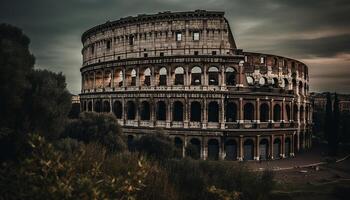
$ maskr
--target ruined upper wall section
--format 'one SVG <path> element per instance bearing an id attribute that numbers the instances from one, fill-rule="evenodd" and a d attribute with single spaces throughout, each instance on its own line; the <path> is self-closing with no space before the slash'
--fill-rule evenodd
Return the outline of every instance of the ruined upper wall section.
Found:
<path id="1" fill-rule="evenodd" d="M 83 33 L 82 37 L 83 47 L 82 51 L 83 57 L 83 65 L 87 65 L 100 62 L 133 58 L 184 55 L 235 55 L 236 45 L 229 26 L 228 22 L 224 17 L 224 12 L 219 12 L 198 10 L 190 12 L 164 12 L 152 15 L 139 15 L 135 17 L 128 17 L 96 26 Z"/>

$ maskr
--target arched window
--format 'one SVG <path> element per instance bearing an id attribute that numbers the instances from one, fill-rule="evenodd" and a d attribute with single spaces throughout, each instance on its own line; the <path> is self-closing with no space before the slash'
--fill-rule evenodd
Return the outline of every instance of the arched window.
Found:
<path id="1" fill-rule="evenodd" d="M 291 142 L 290 138 L 286 138 L 285 141 L 285 146 L 284 144 L 285 148 L 285 156 L 288 157 L 290 156 L 291 150 Z"/>
<path id="2" fill-rule="evenodd" d="M 281 121 L 281 108 L 279 104 L 275 104 L 277 105 L 274 105 L 274 112 L 273 110 L 274 114 L 273 117 L 275 122 Z"/>
<path id="3" fill-rule="evenodd" d="M 141 120 L 150 120 L 150 106 L 148 102 L 147 101 L 143 101 L 141 104 Z"/>
<path id="4" fill-rule="evenodd" d="M 159 71 L 159 84 L 160 86 L 164 86 L 167 85 L 167 69 L 164 67 L 162 67 Z"/>
<path id="5" fill-rule="evenodd" d="M 259 80 L 259 85 L 262 86 L 266 86 L 267 84 L 267 79 L 265 77 L 261 77 Z"/>
<path id="6" fill-rule="evenodd" d="M 299 116 L 298 111 L 298 107 L 295 103 L 294 105 L 293 108 L 293 120 L 296 122 L 298 119 L 298 114 Z"/>
<path id="7" fill-rule="evenodd" d="M 244 106 L 244 120 L 250 120 L 250 121 L 254 120 L 254 107 L 252 103 L 246 103 Z"/>
<path id="8" fill-rule="evenodd" d="M 209 77 L 209 85 L 219 85 L 219 71 L 217 67 L 211 67 L 208 69 Z"/>
<path id="9" fill-rule="evenodd" d="M 278 78 L 273 78 L 272 81 L 272 85 L 274 88 L 278 88 L 279 86 L 279 82 Z"/>
<path id="10" fill-rule="evenodd" d="M 102 71 L 97 71 L 95 77 L 95 82 L 96 88 L 102 88 L 103 86 L 103 80 Z"/>
<path id="11" fill-rule="evenodd" d="M 135 103 L 132 101 L 128 101 L 127 104 L 127 119 L 130 120 L 135 120 L 136 114 L 136 110 Z"/>
<path id="12" fill-rule="evenodd" d="M 260 160 L 267 160 L 269 157 L 269 143 L 267 139 L 262 139 L 259 144 L 259 148 Z"/>
<path id="13" fill-rule="evenodd" d="M 268 104 L 264 103 L 260 105 L 260 121 L 263 122 L 268 122 L 269 118 L 269 108 Z"/>
<path id="14" fill-rule="evenodd" d="M 183 121 L 183 103 L 179 101 L 175 101 L 173 105 L 173 121 Z"/>
<path id="15" fill-rule="evenodd" d="M 303 92 L 303 84 L 300 80 L 299 82 L 299 94 L 302 94 Z"/>
<path id="16" fill-rule="evenodd" d="M 103 112 L 108 112 L 106 113 L 110 112 L 110 105 L 109 101 L 104 101 L 103 104 Z"/>
<path id="17" fill-rule="evenodd" d="M 130 85 L 132 86 L 136 86 L 136 78 L 137 74 L 136 76 L 136 71 L 134 68 L 131 72 L 131 81 Z"/>
<path id="18" fill-rule="evenodd" d="M 218 160 L 219 156 L 219 143 L 217 139 L 210 139 L 208 142 L 208 159 L 211 160 Z"/>
<path id="19" fill-rule="evenodd" d="M 123 85 L 123 79 L 124 79 L 123 75 L 123 71 L 118 71 L 120 72 L 116 74 L 118 76 L 115 77 L 116 83 L 115 81 L 116 85 L 118 85 L 120 87 L 124 86 Z"/>
<path id="20" fill-rule="evenodd" d="M 300 109 L 300 121 L 303 122 L 304 120 L 304 108 L 301 104 Z"/>
<path id="21" fill-rule="evenodd" d="M 88 103 L 88 111 L 90 111 L 91 113 L 92 109 L 92 102 L 90 100 Z"/>
<path id="22" fill-rule="evenodd" d="M 201 105 L 198 101 L 194 101 L 192 102 L 191 103 L 191 107 L 190 120 L 196 122 L 200 122 L 201 120 Z"/>
<path id="23" fill-rule="evenodd" d="M 144 85 L 146 86 L 150 86 L 151 84 L 151 72 L 150 68 L 147 68 L 144 72 Z"/>
<path id="24" fill-rule="evenodd" d="M 191 71 L 191 85 L 200 85 L 201 83 L 201 77 L 202 71 L 200 67 L 196 66 L 192 68 Z"/>
<path id="25" fill-rule="evenodd" d="M 157 104 L 157 120 L 165 121 L 166 119 L 166 103 L 163 101 L 158 101 Z"/>
<path id="26" fill-rule="evenodd" d="M 231 67 L 227 67 L 225 71 L 226 81 L 226 85 L 231 86 L 235 86 L 236 84 L 236 74 L 237 74 L 235 69 Z"/>
<path id="27" fill-rule="evenodd" d="M 99 112 L 103 111 L 101 109 L 101 102 L 102 101 L 98 100 L 95 102 L 94 111 L 99 113 Z"/>
<path id="28" fill-rule="evenodd" d="M 248 140 L 244 141 L 243 147 L 244 153 L 244 158 L 242 159 L 247 160 L 253 160 L 254 158 L 254 144 L 252 140 L 250 139 L 246 139 Z"/>
<path id="29" fill-rule="evenodd" d="M 190 151 L 188 151 L 186 150 L 187 155 L 192 157 L 194 159 L 199 159 L 201 154 L 201 144 L 200 140 L 196 138 L 192 138 L 189 143 L 193 148 L 190 148 Z"/>
<path id="30" fill-rule="evenodd" d="M 208 122 L 218 122 L 219 120 L 219 106 L 217 102 L 215 101 L 213 101 L 208 104 Z"/>
<path id="31" fill-rule="evenodd" d="M 278 138 L 277 137 L 274 141 L 273 146 L 273 151 L 274 149 L 273 155 L 274 159 L 276 159 L 280 158 L 281 150 L 281 140 Z"/>
<path id="32" fill-rule="evenodd" d="M 225 142 L 225 153 L 226 155 L 225 160 L 236 160 L 237 158 L 237 144 L 235 140 L 231 139 Z"/>
<path id="33" fill-rule="evenodd" d="M 230 102 L 228 103 L 227 103 L 226 107 L 225 111 L 226 109 L 226 122 L 235 122 L 237 119 L 237 107 L 235 103 L 231 102 Z"/>
<path id="34" fill-rule="evenodd" d="M 110 81 L 112 81 L 111 77 L 112 79 L 111 72 L 110 70 L 106 70 L 104 74 L 104 87 L 110 87 L 112 86 L 112 82 Z"/>
<path id="35" fill-rule="evenodd" d="M 254 78 L 251 76 L 247 76 L 247 78 L 246 76 L 247 82 L 249 86 L 253 86 L 254 84 Z"/>
<path id="36" fill-rule="evenodd" d="M 286 121 L 290 121 L 291 117 L 291 109 L 289 105 L 290 104 L 286 104 L 285 109 L 286 107 L 286 115 L 285 113 L 286 117 L 286 119 L 285 117 Z"/>
<path id="37" fill-rule="evenodd" d="M 178 85 L 183 85 L 184 83 L 184 69 L 181 67 L 177 67 L 175 70 L 175 83 L 173 84 Z"/>
<path id="38" fill-rule="evenodd" d="M 123 110 L 122 103 L 119 101 L 115 101 L 113 105 L 113 111 L 117 119 L 121 119 L 123 114 Z"/>
<path id="39" fill-rule="evenodd" d="M 288 79 L 284 78 L 285 79 L 281 79 L 281 87 L 285 89 L 286 91 L 289 87 L 289 84 Z"/>
<path id="40" fill-rule="evenodd" d="M 180 158 L 184 157 L 183 156 L 183 142 L 181 138 L 177 137 L 174 138 L 174 143 L 175 147 L 178 151 L 180 154 L 181 155 L 176 155 Z"/>

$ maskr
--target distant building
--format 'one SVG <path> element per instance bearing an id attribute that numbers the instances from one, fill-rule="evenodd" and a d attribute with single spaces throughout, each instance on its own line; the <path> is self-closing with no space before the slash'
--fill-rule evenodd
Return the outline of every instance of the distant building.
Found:
<path id="1" fill-rule="evenodd" d="M 155 132 L 157 128 L 162 128 L 172 137 L 175 144 L 185 155 L 185 148 L 191 144 L 197 151 L 201 159 L 250 160 L 280 159 L 293 156 L 301 149 L 309 148 L 311 144 L 312 109 L 309 99 L 309 81 L 308 66 L 297 60 L 280 56 L 260 53 L 245 52 L 237 48 L 230 26 L 223 12 L 197 10 L 189 12 L 164 12 L 152 15 L 141 15 L 134 17 L 128 17 L 98 25 L 84 32 L 82 36 L 83 49 L 82 47 L 83 63 L 81 69 L 82 87 L 80 98 L 82 111 L 113 112 L 130 140 L 142 135 Z"/>
<path id="2" fill-rule="evenodd" d="M 310 97 L 313 104 L 314 112 L 325 112 L 326 110 L 327 97 L 327 93 L 326 92 L 322 93 L 318 93 L 312 92 L 311 94 L 310 92 Z M 350 112 L 350 94 L 337 94 L 339 99 L 339 108 L 341 112 Z M 331 93 L 332 101 L 334 100 L 334 93 Z"/>

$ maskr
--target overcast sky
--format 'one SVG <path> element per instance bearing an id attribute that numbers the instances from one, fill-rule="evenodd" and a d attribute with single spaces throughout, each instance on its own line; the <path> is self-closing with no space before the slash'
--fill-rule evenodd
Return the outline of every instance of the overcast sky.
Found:
<path id="1" fill-rule="evenodd" d="M 89 28 L 102 23 L 128 16 L 133 16 L 144 13 L 149 14 L 165 11 L 186 11 L 200 9 L 223 11 L 230 24 L 237 46 L 245 51 L 249 51 L 276 54 L 301 60 L 309 66 L 311 91 L 335 91 L 350 94 L 350 0 L 206 0 L 73 0 L 9 0 L 0 4 L 0 23 L 9 23 L 20 27 L 31 39 L 31 51 L 36 57 L 36 68 L 43 68 L 59 72 L 63 72 L 66 76 L 69 90 L 76 95 L 80 92 L 81 84 L 80 68 L 82 63 L 81 51 L 82 45 L 80 39 L 82 33 Z"/>

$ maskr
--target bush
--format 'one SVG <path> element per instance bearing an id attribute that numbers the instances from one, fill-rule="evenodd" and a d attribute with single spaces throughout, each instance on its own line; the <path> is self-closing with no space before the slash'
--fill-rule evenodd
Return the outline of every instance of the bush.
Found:
<path id="1" fill-rule="evenodd" d="M 79 118 L 72 120 L 65 130 L 63 137 L 69 137 L 85 143 L 97 142 L 105 146 L 109 151 L 114 152 L 118 152 L 126 150 L 126 145 L 122 138 L 122 131 L 114 115 L 105 113 L 86 112 L 80 114 Z"/>
<path id="2" fill-rule="evenodd" d="M 166 159 L 173 158 L 176 156 L 176 149 L 171 139 L 167 136 L 165 134 L 162 130 L 158 130 L 156 133 L 152 134 L 143 135 L 141 138 L 135 141 L 134 146 L 136 150 L 143 154 L 145 154 L 151 158 L 157 159 L 158 160 L 162 160 Z"/>

